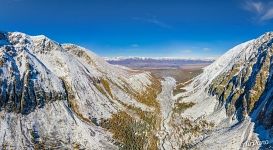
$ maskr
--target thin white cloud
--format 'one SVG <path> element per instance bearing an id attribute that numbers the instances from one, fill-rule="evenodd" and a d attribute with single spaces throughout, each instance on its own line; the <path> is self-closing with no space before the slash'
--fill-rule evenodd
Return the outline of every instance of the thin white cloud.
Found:
<path id="1" fill-rule="evenodd" d="M 160 27 L 164 28 L 168 28 L 169 29 L 173 27 L 168 24 L 162 21 L 158 20 L 156 16 L 153 16 L 148 18 L 137 17 L 133 17 L 134 20 L 136 20 L 148 23 L 153 24 Z"/>
<path id="2" fill-rule="evenodd" d="M 245 9 L 251 11 L 255 13 L 262 13 L 262 12 L 264 8 L 263 4 L 264 5 L 262 2 L 247 1 L 246 1 L 245 5 Z"/>
<path id="3" fill-rule="evenodd" d="M 273 7 L 269 9 L 268 9 L 265 14 L 261 17 L 261 20 L 269 20 L 273 19 Z"/>
<path id="4" fill-rule="evenodd" d="M 244 6 L 243 8 L 248 11 L 254 14 L 255 15 L 254 18 L 256 21 L 260 21 L 261 22 L 273 19 L 273 2 L 264 2 L 260 0 L 255 0 L 257 1 L 251 0 L 246 0 L 244 4 Z"/>

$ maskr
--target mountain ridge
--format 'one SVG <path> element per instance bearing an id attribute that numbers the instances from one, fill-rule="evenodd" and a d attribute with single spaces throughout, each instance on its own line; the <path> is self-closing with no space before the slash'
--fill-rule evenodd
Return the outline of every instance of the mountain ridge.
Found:
<path id="1" fill-rule="evenodd" d="M 175 96 L 179 99 L 180 103 L 191 103 L 195 104 L 191 108 L 187 109 L 178 117 L 178 114 L 174 114 L 174 119 L 178 119 L 182 116 L 191 118 L 192 123 L 200 119 L 200 117 L 208 121 L 212 121 L 215 127 L 212 128 L 212 131 L 205 131 L 209 133 L 200 132 L 196 139 L 195 144 L 193 148 L 202 149 L 217 149 L 222 146 L 226 147 L 228 149 L 233 149 L 250 148 L 254 149 L 263 148 L 269 148 L 272 144 L 272 139 L 270 138 L 272 125 L 270 116 L 272 99 L 269 98 L 272 97 L 271 87 L 272 77 L 272 47 L 273 32 L 268 32 L 254 40 L 251 40 L 234 47 L 210 65 L 204 68 L 204 72 L 195 78 L 188 86 L 184 87 L 185 92 Z M 262 144 L 250 144 L 248 143 L 264 143 Z M 178 133 L 184 131 L 176 131 Z"/>
<path id="2" fill-rule="evenodd" d="M 213 61 L 217 58 L 192 58 L 188 57 L 190 58 L 176 57 L 145 57 L 131 56 L 125 57 L 127 56 L 122 56 L 118 57 L 105 57 L 103 58 L 107 61 L 117 61 L 129 59 L 142 60 L 171 60 L 169 61 L 174 60 L 183 60 L 187 61 L 186 60 L 207 61 Z"/>
<path id="3" fill-rule="evenodd" d="M 1 82 L 0 86 L 1 108 L 0 138 L 2 147 L 12 147 L 15 149 L 23 149 L 25 146 L 31 149 L 40 148 L 64 148 L 117 149 L 118 145 L 126 147 L 136 146 L 143 147 L 152 147 L 156 140 L 153 136 L 155 131 L 158 127 L 156 124 L 159 118 L 154 116 L 158 109 L 157 103 L 155 100 L 156 93 L 160 92 L 160 82 L 149 73 L 132 70 L 128 68 L 110 65 L 101 58 L 84 48 L 71 44 L 60 44 L 44 36 L 31 36 L 18 32 L 4 33 L 0 40 L 6 42 L 0 46 L 0 74 Z M 151 134 L 135 134 L 133 129 L 127 131 L 123 128 L 129 128 L 134 124 L 144 126 L 143 131 Z M 117 129 L 111 123 L 121 119 L 119 116 L 123 116 L 125 120 L 123 127 Z M 124 130 L 131 136 L 129 142 L 118 135 Z M 139 143 L 135 143 L 138 136 L 146 138 Z"/>
<path id="4" fill-rule="evenodd" d="M 114 58 L 105 58 L 106 61 L 111 64 L 116 65 L 126 66 L 127 67 L 136 69 L 155 68 L 161 69 L 164 68 L 181 68 L 193 65 L 200 66 L 205 66 L 212 63 L 215 60 L 211 59 L 198 59 L 190 58 L 186 59 L 182 58 L 160 57 L 156 58 L 148 57 L 116 57 Z"/>

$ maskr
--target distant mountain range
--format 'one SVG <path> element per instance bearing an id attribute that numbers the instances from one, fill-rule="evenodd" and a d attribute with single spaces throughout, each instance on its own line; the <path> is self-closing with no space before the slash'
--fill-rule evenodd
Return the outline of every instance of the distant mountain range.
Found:
<path id="1" fill-rule="evenodd" d="M 105 58 L 106 61 L 111 64 L 118 65 L 126 66 L 132 68 L 178 68 L 189 65 L 207 65 L 212 63 L 215 59 L 209 58 L 200 59 L 188 58 L 189 59 L 184 58 L 180 58 L 164 57 L 157 57 L 153 58 L 149 57 L 115 57 L 111 58 Z"/>

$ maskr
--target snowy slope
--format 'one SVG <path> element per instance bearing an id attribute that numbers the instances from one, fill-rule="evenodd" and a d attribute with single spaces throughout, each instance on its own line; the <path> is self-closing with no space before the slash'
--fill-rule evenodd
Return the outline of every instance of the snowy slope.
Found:
<path id="1" fill-rule="evenodd" d="M 92 52 L 82 47 L 71 44 L 60 44 L 42 35 L 38 36 L 31 36 L 18 32 L 11 32 L 9 33 L 0 33 L 0 113 L 1 117 L 0 122 L 0 139 L 2 147 L 12 147 L 15 149 L 22 149 L 25 147 L 32 149 L 43 146 L 46 148 L 66 148 L 70 149 L 75 148 L 100 149 L 117 149 L 118 145 L 115 142 L 120 139 L 114 139 L 112 134 L 100 126 L 102 120 L 111 120 L 112 115 L 122 112 L 127 112 L 134 119 L 140 118 L 134 111 L 146 113 L 154 113 L 156 107 L 140 101 L 141 96 L 148 92 L 155 80 L 149 73 L 132 70 L 124 67 L 114 66 L 109 64 Z"/>
<path id="2" fill-rule="evenodd" d="M 184 88 L 186 91 L 175 96 L 179 103 L 184 104 L 194 103 L 194 105 L 186 109 L 181 114 L 173 113 L 173 136 L 168 137 L 175 146 L 193 149 L 257 149 L 260 147 L 270 147 L 272 140 L 272 133 L 271 131 L 273 126 L 272 119 L 272 81 L 272 71 L 273 33 L 269 32 L 256 39 L 245 42 L 231 49 L 227 53 L 220 57 L 213 63 L 205 68 L 202 74 L 197 77 L 188 85 Z M 182 122 L 186 120 L 191 126 L 185 127 L 178 128 L 182 119 Z M 174 139 L 178 136 L 182 136 L 180 141 Z M 182 145 L 180 144 L 183 140 L 187 144 Z M 197 124 L 198 128 L 190 128 Z M 206 124 L 211 124 L 211 126 L 206 126 Z M 190 133 L 184 131 L 191 130 Z M 203 125 L 202 122 L 208 122 Z"/>

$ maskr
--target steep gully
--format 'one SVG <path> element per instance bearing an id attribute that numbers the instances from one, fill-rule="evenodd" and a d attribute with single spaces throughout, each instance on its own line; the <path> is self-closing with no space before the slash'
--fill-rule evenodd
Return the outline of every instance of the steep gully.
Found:
<path id="1" fill-rule="evenodd" d="M 162 150 L 168 149 L 172 149 L 172 145 L 171 142 L 167 141 L 166 138 L 168 137 L 170 128 L 169 125 L 169 124 L 171 117 L 172 111 L 175 101 L 175 100 L 173 97 L 173 92 L 172 92 L 176 84 L 176 82 L 174 78 L 170 77 L 165 77 L 163 81 L 161 81 L 162 87 L 162 92 L 159 94 L 157 98 L 160 104 L 161 110 L 162 121 L 161 126 L 161 130 L 159 133 L 160 145 L 160 149 L 164 149 Z"/>

